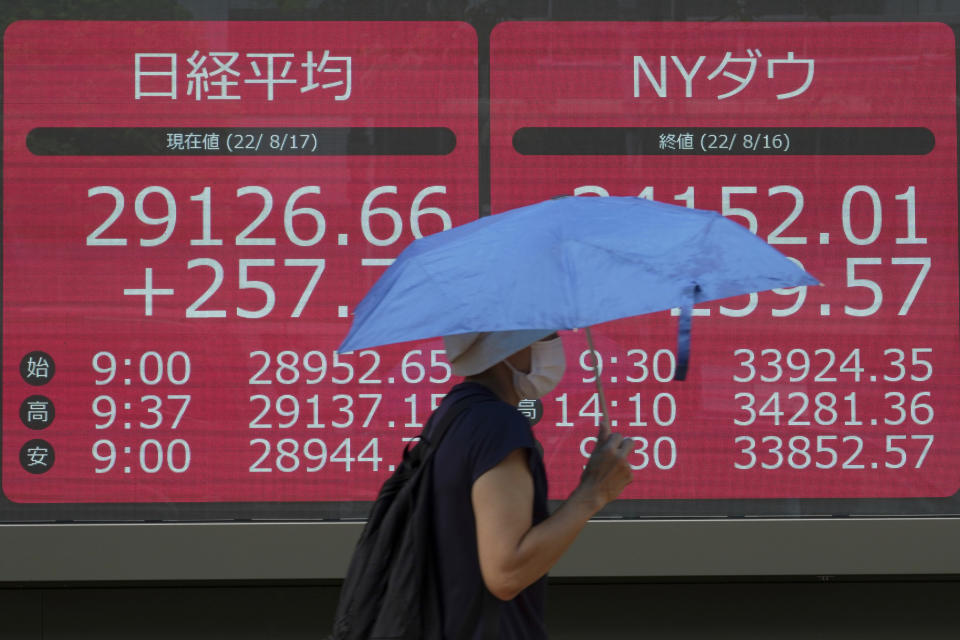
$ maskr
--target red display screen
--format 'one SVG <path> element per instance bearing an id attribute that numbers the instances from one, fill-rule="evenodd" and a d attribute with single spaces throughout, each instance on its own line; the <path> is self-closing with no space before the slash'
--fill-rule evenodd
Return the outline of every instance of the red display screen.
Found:
<path id="1" fill-rule="evenodd" d="M 338 355 L 354 306 L 393 258 L 414 238 L 475 219 L 478 211 L 477 36 L 472 26 L 456 22 L 230 23 L 19 22 L 6 30 L 4 59 L 3 288 L 3 495 L 20 503 L 369 501 L 451 382 L 440 340 Z"/>
<path id="2" fill-rule="evenodd" d="M 952 32 L 943 24 L 677 23 L 516 23 L 499 24 L 491 35 L 491 210 L 500 211 L 559 195 L 628 195 L 719 211 L 754 231 L 821 280 L 824 286 L 777 290 L 704 305 L 693 317 L 691 368 L 686 382 L 673 382 L 677 318 L 667 312 L 598 326 L 594 333 L 614 429 L 637 439 L 632 459 L 637 477 L 621 497 L 640 499 L 840 498 L 947 497 L 960 490 L 960 408 L 954 392 L 958 371 L 958 317 L 955 42 Z M 568 374 L 559 388 L 545 399 L 537 432 L 545 449 L 553 498 L 569 494 L 594 443 L 600 412 L 585 337 L 581 331 L 567 336 Z M 624 281 L 624 296 L 644 296 Z"/>
<path id="3" fill-rule="evenodd" d="M 613 429 L 635 438 L 635 480 L 608 511 L 617 515 L 907 513 L 946 497 L 926 512 L 955 513 L 960 482 L 960 405 L 952 392 L 959 373 L 956 46 L 951 28 L 939 23 L 493 22 L 205 22 L 19 21 L 4 32 L 1 521 L 67 513 L 101 519 L 361 516 L 443 395 L 455 384 L 439 339 L 338 354 L 358 301 L 404 247 L 416 238 L 557 195 L 634 196 L 720 212 L 764 238 L 824 283 L 718 301 L 695 309 L 688 379 L 675 382 L 678 312 L 665 312 L 596 326 L 593 333 Z M 541 401 L 521 403 L 544 450 L 552 500 L 569 496 L 592 449 L 601 414 L 584 331 L 563 332 L 568 365 L 562 385 Z M 643 296 L 623 281 L 623 296 Z"/>

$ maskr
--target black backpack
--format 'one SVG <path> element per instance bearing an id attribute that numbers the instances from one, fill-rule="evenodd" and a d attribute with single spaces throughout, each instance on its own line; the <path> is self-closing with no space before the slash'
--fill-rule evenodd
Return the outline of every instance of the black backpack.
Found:
<path id="1" fill-rule="evenodd" d="M 432 456 L 450 426 L 468 405 L 481 396 L 474 392 L 449 399 L 430 418 L 416 447 L 404 449 L 402 462 L 380 490 L 352 557 L 341 591 L 330 640 L 439 639 L 443 637 L 438 574 L 436 570 L 432 536 L 431 485 Z M 478 597 L 464 621 L 459 636 L 469 638 L 483 615 L 488 637 L 496 624 L 495 601 L 483 586 L 479 585 Z"/>

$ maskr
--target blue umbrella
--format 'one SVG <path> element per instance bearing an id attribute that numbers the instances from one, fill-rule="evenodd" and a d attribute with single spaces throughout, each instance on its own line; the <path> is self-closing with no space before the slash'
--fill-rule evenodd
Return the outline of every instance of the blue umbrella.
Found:
<path id="1" fill-rule="evenodd" d="M 820 284 L 815 278 L 747 229 L 715 212 L 688 208 L 631 197 L 562 197 L 490 216 L 414 241 L 402 252 L 356 307 L 352 327 L 338 350 L 343 352 L 393 343 L 468 332 L 531 329 L 550 330 L 585 328 L 589 326 L 616 319 L 681 307 L 677 379 L 683 379 L 689 345 L 690 308 L 697 303 L 776 288 Z"/>

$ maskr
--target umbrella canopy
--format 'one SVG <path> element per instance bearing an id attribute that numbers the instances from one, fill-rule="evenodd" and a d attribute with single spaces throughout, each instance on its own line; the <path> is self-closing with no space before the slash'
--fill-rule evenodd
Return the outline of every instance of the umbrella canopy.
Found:
<path id="1" fill-rule="evenodd" d="M 813 277 L 747 229 L 717 213 L 629 197 L 570 197 L 554 199 L 487 217 L 414 241 L 399 255 L 355 309 L 352 328 L 338 350 L 342 352 L 393 343 L 468 332 L 531 329 L 557 330 L 579 328 L 627 317 L 781 287 L 820 284 Z"/>

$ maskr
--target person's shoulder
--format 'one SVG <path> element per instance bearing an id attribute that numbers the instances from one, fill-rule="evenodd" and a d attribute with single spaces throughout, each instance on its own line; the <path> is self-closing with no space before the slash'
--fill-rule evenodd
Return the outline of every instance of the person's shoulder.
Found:
<path id="1" fill-rule="evenodd" d="M 510 443 L 518 446 L 529 444 L 532 440 L 532 434 L 529 421 L 514 407 L 500 400 L 480 402 L 470 408 L 465 417 L 466 427 L 470 435 L 469 439 L 475 443 L 501 444 Z"/>
<path id="2" fill-rule="evenodd" d="M 517 428 L 525 428 L 529 426 L 527 419 L 514 407 L 498 399 L 481 401 L 475 404 L 468 409 L 468 417 L 472 420 L 481 420 L 486 423 L 494 423 Z"/>
<path id="3" fill-rule="evenodd" d="M 467 394 L 473 394 L 476 398 L 465 408 L 465 416 L 468 420 L 475 421 L 492 422 L 525 426 L 529 424 L 526 418 L 513 406 L 505 402 L 489 389 L 477 383 L 465 382 L 454 388 L 450 393 Z"/>
<path id="4" fill-rule="evenodd" d="M 476 396 L 466 408 L 460 422 L 455 431 L 454 446 L 465 452 L 464 464 L 470 471 L 473 480 L 498 464 L 513 450 L 524 448 L 531 449 L 535 447 L 535 441 L 529 421 L 517 408 L 502 400 L 494 393 L 484 387 L 480 389 L 462 389 L 457 391 L 473 392 Z M 483 386 L 473 383 L 478 387 Z"/>

